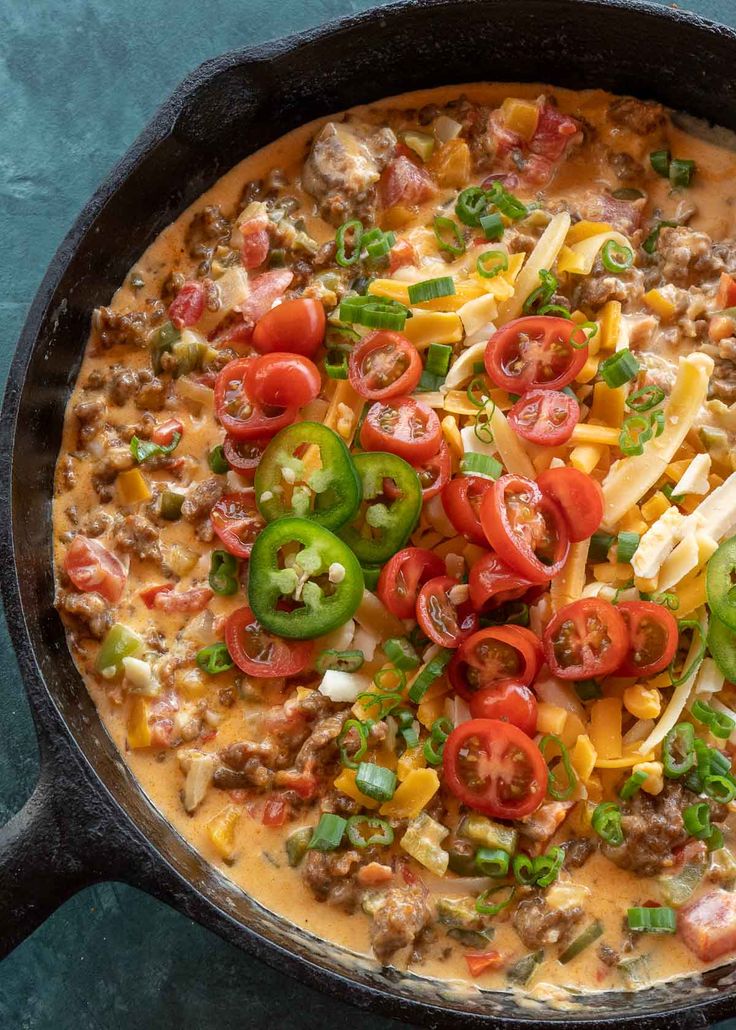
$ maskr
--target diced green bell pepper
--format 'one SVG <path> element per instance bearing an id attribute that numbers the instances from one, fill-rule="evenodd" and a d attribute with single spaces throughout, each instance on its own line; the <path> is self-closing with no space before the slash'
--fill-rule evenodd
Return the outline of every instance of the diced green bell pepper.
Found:
<path id="1" fill-rule="evenodd" d="M 123 658 L 136 656 L 143 648 L 143 641 L 141 637 L 122 623 L 115 623 L 105 637 L 100 648 L 95 664 L 95 668 L 98 673 L 114 668 L 118 675 L 121 671 Z"/>

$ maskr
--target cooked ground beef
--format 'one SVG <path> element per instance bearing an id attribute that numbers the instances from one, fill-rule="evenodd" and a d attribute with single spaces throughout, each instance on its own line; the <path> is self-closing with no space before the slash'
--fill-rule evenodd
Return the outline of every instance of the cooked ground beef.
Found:
<path id="1" fill-rule="evenodd" d="M 602 268 L 594 270 L 589 276 L 581 277 L 573 292 L 573 302 L 575 306 L 586 308 L 596 311 L 609 301 L 616 300 L 625 305 L 629 300 L 636 302 L 643 292 L 640 278 L 635 271 L 627 273 L 625 277 L 620 278 L 609 273 Z"/>
<path id="2" fill-rule="evenodd" d="M 334 224 L 339 224 L 349 217 L 371 217 L 375 204 L 375 187 L 382 171 L 394 152 L 396 141 L 394 133 L 387 127 L 375 130 L 368 126 L 346 122 L 328 122 L 318 133 L 305 163 L 302 180 L 304 189 L 315 198 L 322 217 Z"/>
<path id="3" fill-rule="evenodd" d="M 351 875 L 361 863 L 361 856 L 354 850 L 331 852 L 322 852 L 315 850 L 308 850 L 301 866 L 302 878 L 316 899 L 342 908 L 349 912 L 354 911 L 360 901 L 361 889 Z"/>
<path id="4" fill-rule="evenodd" d="M 320 804 L 320 811 L 337 814 L 345 818 L 349 818 L 359 813 L 362 807 L 358 801 L 336 789 L 330 789 L 322 798 Z"/>
<path id="5" fill-rule="evenodd" d="M 616 176 L 620 181 L 625 182 L 640 181 L 644 175 L 644 170 L 641 164 L 634 158 L 626 152 L 619 152 L 609 151 L 608 156 L 609 163 L 613 169 Z"/>
<path id="6" fill-rule="evenodd" d="M 189 488 L 182 506 L 182 517 L 192 523 L 198 522 L 208 516 L 214 505 L 219 499 L 223 492 L 223 485 L 221 479 L 211 476 Z"/>
<path id="7" fill-rule="evenodd" d="M 723 269 L 723 262 L 714 249 L 712 239 L 705 233 L 696 231 L 684 226 L 664 227 L 659 234 L 657 252 L 661 267 L 662 277 L 665 283 L 672 283 L 678 286 L 687 287 L 694 281 L 701 283 L 704 279 L 716 277 Z"/>
<path id="8" fill-rule="evenodd" d="M 113 611 L 109 602 L 104 599 L 101 595 L 93 592 L 81 593 L 70 591 L 60 591 L 56 600 L 56 607 L 74 617 L 88 632 L 83 635 L 91 636 L 96 639 L 102 639 L 113 622 Z"/>
<path id="9" fill-rule="evenodd" d="M 160 560 L 161 556 L 159 537 L 159 531 L 141 515 L 131 515 L 125 517 L 115 529 L 113 533 L 117 547 L 126 553 L 130 553 L 142 560 L 149 559 Z"/>
<path id="10" fill-rule="evenodd" d="M 93 317 L 93 327 L 96 331 L 98 344 L 103 350 L 115 346 L 121 346 L 143 348 L 146 344 L 147 334 L 153 325 L 160 321 L 163 313 L 155 310 L 151 313 L 141 311 L 125 312 L 117 312 L 108 307 L 101 307 L 95 310 Z"/>
<path id="11" fill-rule="evenodd" d="M 580 906 L 564 908 L 549 908 L 542 894 L 535 894 L 520 902 L 514 911 L 512 921 L 518 935 L 528 949 L 537 950 L 551 944 L 559 943 L 565 939 L 574 925 L 582 919 L 584 912 Z"/>
<path id="12" fill-rule="evenodd" d="M 433 912 L 428 902 L 426 892 L 416 886 L 390 889 L 387 893 L 385 900 L 375 913 L 371 930 L 371 942 L 376 958 L 385 966 L 397 951 L 405 947 L 414 945 L 420 935 L 433 921 Z"/>
<path id="13" fill-rule="evenodd" d="M 596 843 L 591 837 L 584 837 L 582 838 L 574 838 L 564 842 L 561 845 L 565 852 L 564 867 L 568 869 L 582 867 L 596 849 Z"/>
<path id="14" fill-rule="evenodd" d="M 185 242 L 189 255 L 200 262 L 198 268 L 198 275 L 203 276 L 208 274 L 211 268 L 213 254 L 218 245 L 225 243 L 230 238 L 231 224 L 224 216 L 218 205 L 208 205 L 194 216 L 187 230 L 185 237 Z"/>
<path id="15" fill-rule="evenodd" d="M 106 405 L 102 398 L 98 397 L 93 399 L 81 401 L 74 406 L 73 413 L 81 423 L 86 424 L 94 423 L 100 420 L 106 411 Z"/>
<path id="16" fill-rule="evenodd" d="M 644 101 L 631 97 L 621 97 L 612 101 L 608 109 L 608 117 L 614 123 L 630 130 L 638 135 L 647 136 L 662 129 L 666 126 L 668 118 L 666 111 L 661 105 L 653 101 Z"/>
<path id="17" fill-rule="evenodd" d="M 710 383 L 710 396 L 730 405 L 736 402 L 736 364 L 730 359 L 716 358 L 714 371 Z"/>

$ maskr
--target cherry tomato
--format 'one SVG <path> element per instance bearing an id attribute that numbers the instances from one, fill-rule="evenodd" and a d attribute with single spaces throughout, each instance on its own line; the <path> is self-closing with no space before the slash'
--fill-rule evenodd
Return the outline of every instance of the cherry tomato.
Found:
<path id="1" fill-rule="evenodd" d="M 503 554 L 504 561 L 533 584 L 543 583 L 558 573 L 564 565 L 569 549 L 569 538 L 562 514 L 556 503 L 541 491 L 535 482 L 522 476 L 504 475 L 492 484 L 494 488 L 483 495 L 480 507 L 480 521 L 488 541 L 496 552 Z"/>
<path id="2" fill-rule="evenodd" d="M 411 394 L 419 382 L 422 371 L 422 363 L 416 348 L 402 333 L 381 330 L 367 334 L 351 353 L 349 360 L 349 381 L 357 393 L 370 400 L 384 400 L 392 397 Z"/>
<path id="3" fill-rule="evenodd" d="M 542 663 L 541 647 L 535 635 L 524 627 L 512 626 L 486 627 L 474 633 L 462 642 L 448 667 L 448 673 L 453 689 L 469 702 L 478 691 L 511 683 L 528 685 L 533 682 Z"/>
<path id="4" fill-rule="evenodd" d="M 170 446 L 176 433 L 178 433 L 180 437 L 183 433 L 183 425 L 179 419 L 170 419 L 154 427 L 151 436 L 152 442 L 160 446 Z"/>
<path id="5" fill-rule="evenodd" d="M 313 648 L 311 641 L 285 640 L 270 633 L 263 629 L 247 605 L 236 610 L 228 617 L 225 627 L 225 641 L 230 655 L 239 669 L 248 675 L 257 678 L 287 677 L 299 674 L 308 666 L 312 658 Z"/>
<path id="6" fill-rule="evenodd" d="M 510 321 L 490 337 L 485 352 L 485 364 L 488 374 L 496 385 L 508 391 L 520 394 L 537 389 L 560 390 L 574 379 L 588 358 L 588 349 L 585 332 L 568 319 L 549 316 L 529 316 Z"/>
<path id="7" fill-rule="evenodd" d="M 319 348 L 324 338 L 326 325 L 326 318 L 323 306 L 319 301 L 311 298 L 297 298 L 284 301 L 264 314 L 256 324 L 253 336 L 253 344 L 261 353 L 288 352 L 313 357 Z"/>
<path id="8" fill-rule="evenodd" d="M 124 591 L 127 575 L 126 569 L 116 556 L 96 540 L 78 534 L 72 541 L 64 559 L 64 569 L 76 589 L 85 592 L 97 592 L 112 603 L 118 603 Z"/>
<path id="9" fill-rule="evenodd" d="M 423 463 L 414 467 L 422 485 L 422 497 L 425 502 L 441 492 L 450 479 L 451 471 L 451 458 L 449 449 L 442 439 L 438 453 Z"/>
<path id="10" fill-rule="evenodd" d="M 569 540 L 574 543 L 587 539 L 599 528 L 604 512 L 604 503 L 602 491 L 598 482 L 576 468 L 567 467 L 544 470 L 537 478 L 537 485 L 544 495 L 552 498 L 562 512 Z"/>
<path id="11" fill-rule="evenodd" d="M 473 809 L 495 818 L 514 820 L 530 814 L 538 808 L 546 795 L 548 775 L 547 765 L 537 745 L 519 728 L 509 723 L 494 719 L 476 719 L 463 722 L 453 730 L 445 743 L 443 755 L 444 783 L 460 801 Z"/>
<path id="12" fill-rule="evenodd" d="M 677 622 L 671 612 L 662 606 L 652 602 L 637 601 L 620 603 L 616 606 L 618 612 L 623 618 L 628 630 L 628 650 L 624 659 L 617 671 L 618 675 L 646 678 L 664 670 L 671 662 L 677 650 L 679 635 Z"/>
<path id="13" fill-rule="evenodd" d="M 568 441 L 580 417 L 580 409 L 576 398 L 560 391 L 536 389 L 524 394 L 512 407 L 507 416 L 509 423 L 519 436 L 533 443 L 545 446 L 558 446 Z"/>
<path id="14" fill-rule="evenodd" d="M 379 578 L 377 588 L 378 595 L 385 606 L 392 614 L 401 619 L 414 618 L 418 592 L 421 585 L 427 581 L 445 575 L 445 563 L 441 558 L 429 550 L 409 546 L 397 552 L 382 569 Z"/>
<path id="15" fill-rule="evenodd" d="M 244 378 L 244 385 L 247 396 L 265 408 L 270 407 L 301 407 L 318 396 L 321 386 L 321 377 L 316 365 L 310 359 L 297 354 L 291 354 L 284 352 L 274 352 L 261 355 L 253 360 L 246 368 Z"/>
<path id="16" fill-rule="evenodd" d="M 428 581 L 422 586 L 417 599 L 416 617 L 423 632 L 434 642 L 444 647 L 455 648 L 478 628 L 478 618 L 469 600 L 453 601 L 450 595 L 458 587 L 462 593 L 463 586 L 444 574 Z"/>
<path id="17" fill-rule="evenodd" d="M 537 701 L 532 689 L 522 684 L 509 682 L 499 686 L 480 690 L 473 695 L 469 703 L 470 711 L 473 718 L 492 719 L 510 723 L 529 736 L 535 736 L 537 724 Z"/>
<path id="18" fill-rule="evenodd" d="M 487 545 L 487 539 L 480 522 L 480 507 L 483 496 L 493 487 L 493 481 L 487 478 L 458 476 L 454 478 L 444 487 L 441 497 L 443 507 L 448 518 L 457 531 L 472 543 L 482 546 Z"/>
<path id="19" fill-rule="evenodd" d="M 560 609 L 545 628 L 543 640 L 544 653 L 548 664 L 553 674 L 563 679 L 586 679 L 609 675 L 618 669 L 626 656 L 629 645 L 629 636 L 624 618 L 612 604 L 600 598 L 584 598 Z"/>
<path id="20" fill-rule="evenodd" d="M 205 292 L 204 285 L 200 280 L 185 282 L 169 307 L 168 312 L 169 318 L 175 327 L 179 329 L 193 325 L 200 319 L 204 311 L 205 303 Z"/>
<path id="21" fill-rule="evenodd" d="M 494 552 L 489 552 L 473 565 L 469 574 L 469 585 L 471 602 L 478 613 L 491 610 L 506 602 L 520 598 L 534 585 L 530 582 L 506 565 Z"/>
<path id="22" fill-rule="evenodd" d="M 255 490 L 249 489 L 243 491 L 225 494 L 213 506 L 210 516 L 213 529 L 228 551 L 237 557 L 248 558 L 257 535 L 266 524 L 255 505 Z"/>
<path id="23" fill-rule="evenodd" d="M 360 442 L 365 450 L 383 450 L 398 455 L 410 463 L 421 464 L 437 454 L 442 438 L 440 422 L 435 411 L 416 399 L 402 396 L 374 403 L 369 409 L 361 429 Z"/>
<path id="24" fill-rule="evenodd" d="M 273 435 L 281 429 L 297 420 L 299 408 L 295 405 L 284 408 L 268 408 L 249 398 L 245 386 L 245 379 L 254 358 L 238 358 L 225 365 L 218 375 L 214 389 L 214 401 L 216 414 L 220 422 L 228 433 L 239 440 L 261 439 Z"/>
<path id="25" fill-rule="evenodd" d="M 267 437 L 259 440 L 239 440 L 234 437 L 227 435 L 223 443 L 223 452 L 227 461 L 237 473 L 247 479 L 252 480 L 266 447 L 270 441 Z"/>

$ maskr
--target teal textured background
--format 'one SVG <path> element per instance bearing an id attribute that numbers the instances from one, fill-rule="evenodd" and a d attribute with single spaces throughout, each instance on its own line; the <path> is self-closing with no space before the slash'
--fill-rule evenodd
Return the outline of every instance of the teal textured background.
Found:
<path id="1" fill-rule="evenodd" d="M 82 205 L 181 78 L 203 60 L 228 49 L 280 36 L 379 4 L 349 0 L 204 0 L 198 4 L 169 0 L 0 0 L 0 386 L 4 380 L 24 315 L 52 255 Z M 362 1013 L 284 978 L 150 897 L 115 883 L 86 889 L 70 901 L 0 966 L 0 1026 L 8 1030 L 129 1030 L 157 1027 L 190 1030 L 273 1027 L 306 1030 L 344 1022 L 355 1030 L 399 1028 L 398 1023 Z M 37 750 L 29 710 L 5 627 L 0 617 L 0 824 L 19 808 L 31 792 L 38 773 Z M 681 4 L 699 14 L 736 25 L 735 0 L 694 0 Z"/>

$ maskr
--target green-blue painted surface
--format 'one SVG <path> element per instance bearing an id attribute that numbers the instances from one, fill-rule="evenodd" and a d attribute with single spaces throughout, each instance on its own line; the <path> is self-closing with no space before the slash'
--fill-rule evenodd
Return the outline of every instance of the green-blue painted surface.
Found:
<path id="1" fill-rule="evenodd" d="M 211 0 L 0 0 L 0 385 L 4 379 L 25 311 L 57 246 L 83 203 L 181 78 L 203 60 L 231 48 L 284 35 L 377 4 L 353 0 Z M 348 1025 L 357 1030 L 387 1030 L 400 1024 L 361 1013 L 286 979 L 151 898 L 119 885 L 100 885 L 73 898 L 0 966 L 0 1026 L 6 1030 L 169 1030 L 227 1030 L 244 1027 L 289 1030 Z M 37 752 L 29 711 L 4 625 L 0 622 L 0 824 L 19 808 L 31 791 L 37 775 Z M 736 25 L 735 0 L 691 0 L 680 5 L 700 14 Z"/>

